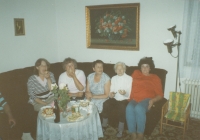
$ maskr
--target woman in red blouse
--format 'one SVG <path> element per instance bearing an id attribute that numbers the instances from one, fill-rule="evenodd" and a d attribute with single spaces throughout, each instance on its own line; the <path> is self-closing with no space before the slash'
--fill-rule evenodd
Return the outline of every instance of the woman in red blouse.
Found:
<path id="1" fill-rule="evenodd" d="M 132 134 L 132 140 L 143 140 L 143 134 L 145 129 L 146 117 L 146 112 L 151 108 L 154 103 L 163 98 L 163 95 L 161 82 L 160 78 L 157 75 L 149 73 L 155 68 L 154 63 L 151 57 L 150 58 L 144 57 L 146 58 L 142 58 L 138 64 L 139 69 L 141 70 L 135 70 L 132 75 L 133 81 L 132 85 L 132 89 L 129 103 L 126 108 L 126 118 L 129 132 Z"/>

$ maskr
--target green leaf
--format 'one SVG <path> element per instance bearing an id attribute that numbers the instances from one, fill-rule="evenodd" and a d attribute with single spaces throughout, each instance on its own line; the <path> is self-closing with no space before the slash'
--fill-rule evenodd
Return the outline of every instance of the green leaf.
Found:
<path id="1" fill-rule="evenodd" d="M 69 96 L 68 95 L 68 90 L 65 88 L 61 90 L 59 89 L 55 89 L 55 88 L 50 92 L 54 93 L 54 96 L 57 100 L 58 98 L 58 103 L 60 108 L 65 109 L 67 104 L 70 100 Z"/>

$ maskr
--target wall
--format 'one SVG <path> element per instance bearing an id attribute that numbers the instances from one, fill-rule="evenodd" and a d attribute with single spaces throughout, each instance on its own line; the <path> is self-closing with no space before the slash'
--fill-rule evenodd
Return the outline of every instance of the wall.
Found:
<path id="1" fill-rule="evenodd" d="M 0 23 L 0 73 L 14 69 L 21 68 L 28 66 L 33 66 L 35 62 L 38 58 L 43 57 L 47 59 L 51 62 L 58 62 L 57 50 L 56 37 L 57 39 L 56 31 L 55 4 L 55 0 L 48 0 L 48 2 L 44 0 L 0 0 L 0 18 L 1 16 Z M 14 18 L 24 18 L 25 22 L 25 36 L 15 36 L 14 29 Z"/>
<path id="2" fill-rule="evenodd" d="M 72 57 L 76 59 L 80 62 L 90 62 L 100 58 L 107 63 L 115 63 L 118 61 L 122 61 L 129 65 L 137 65 L 139 59 L 145 56 L 152 56 L 155 62 L 156 67 L 166 69 L 168 72 L 166 80 L 165 97 L 168 98 L 168 93 L 175 89 L 176 73 L 176 59 L 172 58 L 163 44 L 163 41 L 168 38 L 173 38 L 172 34 L 166 28 L 175 24 L 176 24 L 179 31 L 181 29 L 182 23 L 184 0 L 126 0 L 126 2 L 119 0 L 103 0 L 99 1 L 91 0 L 32 0 L 0 0 L 0 73 L 14 69 L 32 66 L 38 58 L 43 57 L 49 60 L 51 63 L 61 61 L 67 57 Z M 113 50 L 93 49 L 86 49 L 86 37 L 85 6 L 110 4 L 131 3 L 135 3 L 140 2 L 140 51 L 134 51 Z M 25 18 L 25 24 L 26 36 L 14 36 L 14 25 L 13 18 Z M 176 55 L 176 49 L 174 49 L 174 55 Z"/>
<path id="3" fill-rule="evenodd" d="M 69 1 L 60 0 L 56 2 L 56 11 L 58 38 L 58 45 L 59 61 L 63 61 L 64 58 L 69 57 L 76 58 L 80 62 L 84 62 L 93 61 L 97 59 L 100 59 L 107 63 L 115 63 L 119 61 L 123 61 L 128 65 L 137 65 L 139 59 L 145 56 L 152 56 L 155 62 L 156 67 L 166 69 L 168 72 L 166 80 L 165 97 L 168 98 L 169 92 L 175 90 L 176 72 L 176 65 L 177 60 L 171 57 L 167 50 L 166 46 L 163 45 L 163 41 L 169 38 L 173 38 L 172 34 L 166 29 L 175 24 L 177 25 L 177 29 L 180 30 L 182 25 L 183 10 L 184 4 L 184 0 L 127 0 L 126 2 L 119 0 L 103 0 L 99 1 L 89 0 L 81 1 L 77 0 Z M 114 50 L 92 49 L 86 49 L 86 31 L 85 10 L 85 6 L 96 5 L 112 4 L 129 3 L 135 3 L 140 1 L 140 51 L 130 51 Z M 175 56 L 177 54 L 176 49 L 172 49 Z"/>

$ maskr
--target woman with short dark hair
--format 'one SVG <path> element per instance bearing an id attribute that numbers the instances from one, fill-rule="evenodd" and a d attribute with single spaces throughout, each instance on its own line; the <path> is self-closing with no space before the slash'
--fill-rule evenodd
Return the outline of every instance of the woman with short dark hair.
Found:
<path id="1" fill-rule="evenodd" d="M 103 71 L 103 61 L 99 60 L 95 60 L 97 61 L 94 61 L 92 66 L 94 73 L 89 74 L 87 78 L 86 98 L 90 100 L 97 106 L 99 113 L 101 113 L 103 109 L 103 104 L 108 98 L 110 90 L 110 77 L 106 74 Z"/>
<path id="2" fill-rule="evenodd" d="M 53 73 L 47 70 L 50 68 L 50 64 L 46 59 L 42 58 L 39 58 L 35 63 L 34 70 L 34 74 L 28 78 L 27 87 L 29 96 L 29 100 L 28 102 L 32 105 L 28 105 L 30 104 L 24 106 L 23 111 L 24 114 L 22 116 L 24 120 L 28 120 L 22 124 L 23 126 L 23 131 L 22 140 L 33 140 L 30 133 L 34 134 L 34 130 L 33 132 L 31 132 L 32 128 L 35 128 L 36 126 L 37 120 L 37 116 L 34 115 L 37 114 L 37 113 L 41 108 L 42 107 L 53 103 L 54 99 L 54 95 L 51 91 L 51 84 L 56 82 Z"/>
<path id="3" fill-rule="evenodd" d="M 130 97 L 130 101 L 126 108 L 126 118 L 129 132 L 132 133 L 132 140 L 143 140 L 144 136 L 143 135 L 145 129 L 146 117 L 146 112 L 151 108 L 154 103 L 162 99 L 163 98 L 163 94 L 161 82 L 160 78 L 156 75 L 151 73 L 151 72 L 154 68 L 155 67 L 152 58 L 144 57 L 146 58 L 143 58 L 139 61 L 138 66 L 140 70 L 135 70 L 132 75 L 133 81 L 132 85 L 132 89 Z"/>
<path id="4" fill-rule="evenodd" d="M 51 84 L 56 82 L 53 73 L 48 71 L 49 67 L 50 67 L 50 63 L 45 59 L 43 58 L 39 58 L 35 63 L 34 71 L 34 75 L 30 76 L 27 83 L 29 98 L 29 103 L 30 103 L 34 106 L 34 110 L 37 111 L 39 111 L 41 107 L 45 106 L 53 102 L 54 98 L 54 94 L 51 91 Z"/>
<path id="5" fill-rule="evenodd" d="M 43 58 L 39 58 L 35 63 L 34 70 L 35 75 L 39 75 L 39 72 L 37 66 L 38 68 L 41 64 L 43 60 L 46 64 L 47 70 L 50 68 L 50 64 L 47 60 Z"/>

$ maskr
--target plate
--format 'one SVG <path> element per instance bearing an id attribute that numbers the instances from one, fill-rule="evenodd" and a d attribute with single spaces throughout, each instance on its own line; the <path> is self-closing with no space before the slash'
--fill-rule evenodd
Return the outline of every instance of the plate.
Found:
<path id="1" fill-rule="evenodd" d="M 75 101 L 70 101 L 71 104 L 75 104 L 77 102 Z"/>
<path id="2" fill-rule="evenodd" d="M 81 102 L 80 100 L 80 106 L 83 107 L 87 107 L 88 106 L 90 102 L 88 101 L 86 101 L 82 100 Z"/>
<path id="3" fill-rule="evenodd" d="M 50 119 L 55 118 L 55 113 L 54 113 L 50 116 L 46 116 L 43 114 L 42 113 L 44 109 L 48 109 L 49 108 L 50 109 L 54 109 L 50 106 L 45 106 L 41 108 L 41 116 L 45 119 Z M 53 111 L 54 110 L 52 110 L 52 111 Z"/>
<path id="4" fill-rule="evenodd" d="M 52 106 L 43 106 L 43 108 L 42 106 L 40 110 L 42 110 L 46 108 L 52 108 Z"/>
<path id="5" fill-rule="evenodd" d="M 41 116 L 45 119 L 55 119 L 55 114 L 54 114 L 51 116 L 47 117 Z"/>
<path id="6" fill-rule="evenodd" d="M 79 113 L 81 114 L 73 113 L 72 115 L 71 111 L 67 116 L 66 118 L 68 122 L 76 122 L 81 121 L 87 118 L 88 116 L 86 111 L 82 110 L 81 109 Z M 71 117 L 74 116 L 76 117 Z M 73 120 L 73 118 L 74 118 L 74 119 Z"/>

